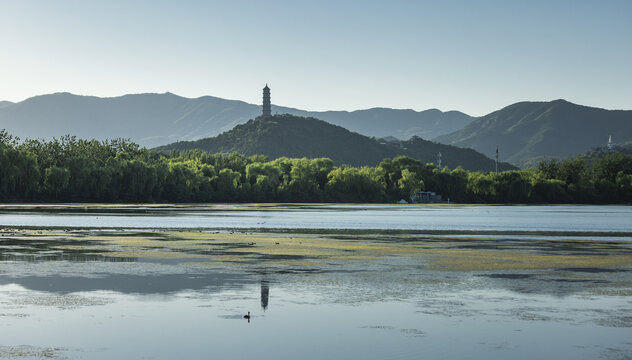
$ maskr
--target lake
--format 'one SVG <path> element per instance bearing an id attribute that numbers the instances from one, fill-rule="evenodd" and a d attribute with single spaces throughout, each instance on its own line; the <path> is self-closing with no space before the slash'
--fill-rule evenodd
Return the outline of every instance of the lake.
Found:
<path id="1" fill-rule="evenodd" d="M 562 231 L 599 232 L 621 232 L 632 231 L 632 206 L 430 206 L 396 205 L 264 205 L 255 205 L 160 208 L 162 207 L 122 207 L 117 210 L 126 210 L 124 214 L 98 207 L 91 208 L 75 207 L 44 207 L 36 213 L 21 211 L 19 207 L 6 211 L 0 211 L 0 225 L 11 226 L 98 228 L 157 228 L 222 229 L 346 229 L 482 231 Z"/>
<path id="2" fill-rule="evenodd" d="M 632 206 L 475 206 L 264 204 L 237 205 L 3 205 L 0 214 L 0 358 L 136 359 L 207 358 L 241 359 L 245 358 L 444 359 L 459 358 L 478 359 L 589 358 L 624 359 L 632 357 Z"/>

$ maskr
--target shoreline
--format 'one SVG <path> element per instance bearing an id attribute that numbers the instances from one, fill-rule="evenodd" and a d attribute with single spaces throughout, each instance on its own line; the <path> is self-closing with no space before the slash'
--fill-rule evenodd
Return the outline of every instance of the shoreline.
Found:
<path id="1" fill-rule="evenodd" d="M 112 210 L 121 211 L 138 209 L 160 210 L 178 210 L 183 209 L 192 211 L 198 210 L 227 209 L 256 209 L 260 210 L 281 208 L 338 207 L 350 206 L 355 207 L 452 207 L 485 207 L 489 206 L 504 207 L 522 206 L 526 207 L 545 206 L 557 207 L 564 206 L 592 206 L 625 207 L 632 206 L 632 204 L 613 203 L 609 204 L 574 203 L 411 203 L 407 204 L 387 203 L 344 203 L 340 202 L 322 203 L 283 202 L 259 203 L 254 202 L 234 203 L 80 203 L 47 203 L 43 202 L 27 203 L 6 203 L 0 203 L 0 211 L 9 211 L 13 210 L 32 211 L 45 210 L 49 211 L 60 210 L 64 211 L 99 210 Z"/>

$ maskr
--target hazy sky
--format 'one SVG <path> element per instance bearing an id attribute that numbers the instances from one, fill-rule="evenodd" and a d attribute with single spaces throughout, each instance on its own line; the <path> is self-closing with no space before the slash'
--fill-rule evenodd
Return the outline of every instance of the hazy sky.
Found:
<path id="1" fill-rule="evenodd" d="M 632 109 L 632 1 L 557 1 L 513 0 L 491 1 L 324 1 L 112 1 L 56 1 L 0 0 L 0 100 L 20 101 L 35 95 L 56 92 L 108 96 L 145 92 L 171 92 L 188 97 L 210 95 L 260 104 L 263 85 L 270 84 L 274 104 L 313 110 L 343 109 L 350 110 L 379 106 L 398 108 L 456 110 L 479 116 L 517 101 L 565 99 L 580 104 L 616 109 Z"/>

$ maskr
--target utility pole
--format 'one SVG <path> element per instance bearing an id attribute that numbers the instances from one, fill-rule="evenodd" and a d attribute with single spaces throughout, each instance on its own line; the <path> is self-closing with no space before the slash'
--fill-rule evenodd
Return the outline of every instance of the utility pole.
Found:
<path id="1" fill-rule="evenodd" d="M 498 168 L 499 158 L 499 154 L 498 145 L 496 149 L 496 153 L 495 170 L 496 174 L 498 174 Z"/>

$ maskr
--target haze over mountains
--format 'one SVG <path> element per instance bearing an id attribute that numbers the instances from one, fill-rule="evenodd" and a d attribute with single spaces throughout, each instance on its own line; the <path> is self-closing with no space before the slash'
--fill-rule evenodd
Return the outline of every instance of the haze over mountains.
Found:
<path id="1" fill-rule="evenodd" d="M 272 105 L 272 113 L 285 113 L 320 119 L 366 136 L 384 137 L 391 136 L 404 140 L 415 136 L 461 147 L 470 147 L 493 159 L 497 145 L 500 152 L 500 159 L 520 166 L 533 165 L 543 156 L 563 158 L 585 153 L 595 147 L 603 146 L 611 134 L 616 145 L 632 142 L 632 110 L 608 110 L 577 105 L 563 100 L 548 102 L 519 102 L 479 118 L 472 117 L 457 111 L 442 112 L 435 109 L 420 111 L 377 108 L 350 112 L 340 111 L 313 112 Z M 128 138 L 143 146 L 155 147 L 181 141 L 197 140 L 216 136 L 261 115 L 261 106 L 209 96 L 192 99 L 170 94 L 138 94 L 109 98 L 75 95 L 67 93 L 56 93 L 34 97 L 17 103 L 0 101 L 0 128 L 22 138 L 52 138 L 69 134 L 88 139 Z"/>
<path id="2" fill-rule="evenodd" d="M 261 111 L 260 105 L 249 104 L 242 101 L 229 100 L 208 96 L 193 99 L 181 97 L 170 93 L 160 94 L 136 94 L 110 98 L 102 98 L 90 96 L 80 96 L 67 93 L 56 93 L 30 98 L 18 103 L 0 103 L 0 127 L 21 138 L 51 138 L 71 134 L 81 138 L 129 138 L 143 146 L 154 147 L 178 141 L 199 139 L 217 135 L 260 115 Z M 444 112 L 434 109 L 418 112 L 411 110 L 401 110 L 378 108 L 350 112 L 342 111 L 312 112 L 272 105 L 272 113 L 287 113 L 301 116 L 318 118 L 369 136 L 383 137 L 391 135 L 401 139 L 407 139 L 414 135 L 429 139 L 460 129 L 475 118 L 456 111 Z"/>
<path id="3" fill-rule="evenodd" d="M 632 141 L 632 110 L 608 110 L 577 105 L 564 100 L 557 100 L 549 102 L 522 102 L 514 104 L 477 119 L 465 127 L 453 133 L 438 137 L 436 141 L 457 146 L 472 148 L 489 156 L 494 156 L 498 145 L 502 160 L 519 165 L 544 156 L 562 158 L 584 153 L 592 148 L 606 145 L 609 134 L 617 144 Z"/>
<path id="4" fill-rule="evenodd" d="M 332 124 L 341 126 L 347 129 L 367 136 L 384 137 L 391 136 L 401 140 L 406 140 L 416 136 L 426 139 L 430 139 L 459 130 L 471 122 L 476 118 L 458 111 L 451 111 L 443 112 L 437 109 L 430 109 L 419 112 L 409 109 L 374 108 L 349 112 L 343 111 L 312 112 L 273 106 L 273 114 L 275 110 L 280 114 L 286 113 L 306 117 L 311 117 L 323 120 Z"/>
<path id="5" fill-rule="evenodd" d="M 299 158 L 305 157 L 310 158 L 328 157 L 338 165 L 345 164 L 356 166 L 375 166 L 386 158 L 393 158 L 400 155 L 405 155 L 419 160 L 423 163 L 437 163 L 437 153 L 442 152 L 442 164 L 452 169 L 461 166 L 468 170 L 480 170 L 491 171 L 495 169 L 495 161 L 474 150 L 436 143 L 415 137 L 407 141 L 385 142 L 376 140 L 314 118 L 308 118 L 285 114 L 252 120 L 218 136 L 194 141 L 175 143 L 157 148 L 162 151 L 199 149 L 210 152 L 237 152 L 247 156 L 261 154 L 266 155 L 271 159 L 282 157 Z M 499 165 L 499 170 L 510 170 L 516 168 L 505 163 Z"/>

